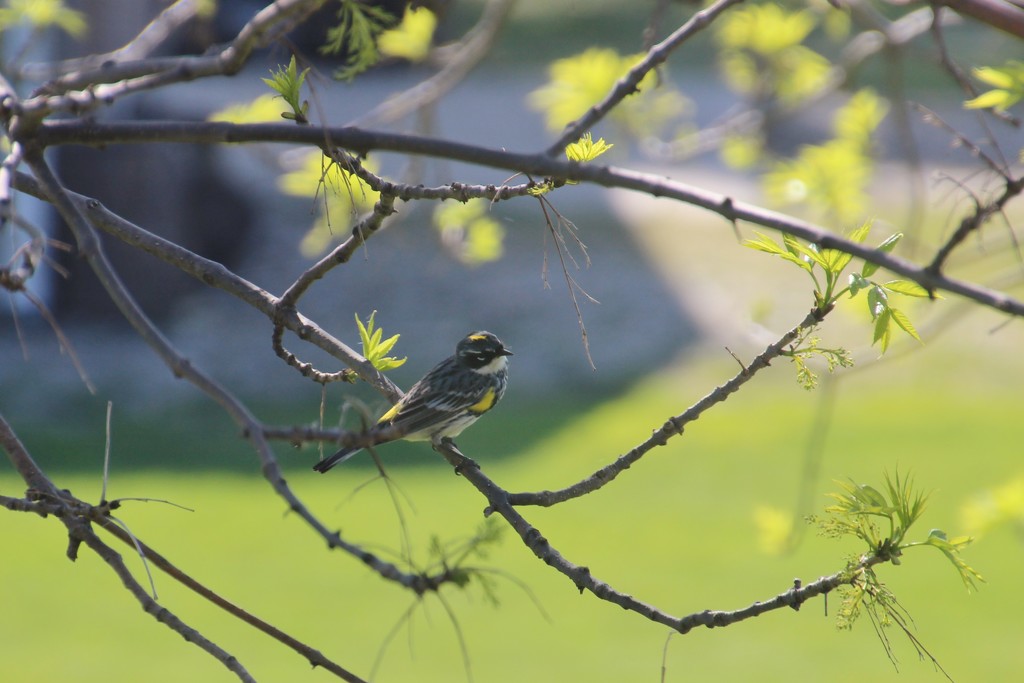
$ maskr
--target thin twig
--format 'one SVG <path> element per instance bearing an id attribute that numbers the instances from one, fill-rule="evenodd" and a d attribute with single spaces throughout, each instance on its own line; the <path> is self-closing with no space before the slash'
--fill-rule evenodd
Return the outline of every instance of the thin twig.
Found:
<path id="1" fill-rule="evenodd" d="M 745 367 L 741 365 L 741 370 L 728 381 L 717 387 L 683 412 L 669 418 L 643 442 L 628 452 L 581 481 L 559 490 L 524 493 L 508 493 L 508 504 L 515 506 L 535 505 L 550 506 L 591 493 L 606 485 L 656 447 L 666 445 L 670 439 L 682 433 L 687 425 L 696 420 L 712 407 L 723 402 L 758 373 L 769 366 L 772 360 L 778 358 L 799 335 L 822 322 L 831 309 L 823 311 L 814 307 L 800 323 L 769 345 Z"/>
<path id="2" fill-rule="evenodd" d="M 230 75 L 238 72 L 246 63 L 254 50 L 264 46 L 281 32 L 307 16 L 323 4 L 326 0 L 276 0 L 254 15 L 227 46 L 214 54 L 202 56 L 179 56 L 148 59 L 103 65 L 93 70 L 72 73 L 42 86 L 35 95 L 12 107 L 16 115 L 39 119 L 52 113 L 89 111 L 100 105 L 107 105 L 127 95 L 162 87 L 176 83 L 216 75 Z"/>
<path id="3" fill-rule="evenodd" d="M 112 268 L 92 227 L 68 192 L 61 185 L 40 155 L 27 154 L 27 162 L 36 175 L 42 192 L 60 213 L 75 235 L 79 248 L 114 302 L 143 339 L 164 361 L 175 375 L 186 379 L 218 403 L 240 428 L 260 459 L 264 476 L 280 497 L 286 501 L 290 510 L 296 513 L 333 548 L 338 548 L 355 557 L 384 577 L 417 592 L 437 589 L 428 578 L 403 572 L 392 564 L 384 562 L 364 549 L 341 538 L 340 534 L 330 531 L 302 502 L 287 483 L 268 441 L 263 435 L 263 427 L 246 406 L 234 395 L 182 357 L 143 313 Z M 367 439 L 366 435 L 350 435 L 353 442 Z"/>
<path id="4" fill-rule="evenodd" d="M 624 99 L 637 91 L 639 84 L 650 71 L 666 61 L 669 55 L 678 47 L 711 24 L 715 19 L 731 6 L 738 4 L 744 0 L 717 0 L 716 2 L 697 12 L 683 25 L 662 41 L 652 47 L 641 61 L 631 68 L 629 72 L 618 81 L 602 101 L 594 105 L 581 117 L 568 125 L 562 135 L 546 149 L 545 154 L 550 157 L 561 155 L 567 144 L 573 142 L 602 119 Z"/>
<path id="5" fill-rule="evenodd" d="M 599 598 L 684 634 L 699 626 L 711 628 L 731 625 L 762 614 L 785 607 L 799 609 L 802 604 L 813 597 L 827 594 L 839 586 L 856 582 L 862 571 L 887 560 L 874 555 L 864 557 L 853 569 L 845 569 L 807 584 L 795 580 L 793 587 L 770 598 L 733 611 L 719 611 L 705 610 L 680 617 L 674 616 L 652 605 L 639 600 L 594 577 L 588 567 L 575 564 L 562 555 L 540 531 L 523 517 L 512 503 L 510 495 L 482 472 L 479 466 L 465 456 L 448 440 L 438 445 L 436 450 L 488 500 L 489 506 L 487 512 L 501 515 L 538 559 L 570 579 L 579 591 L 587 591 Z"/>

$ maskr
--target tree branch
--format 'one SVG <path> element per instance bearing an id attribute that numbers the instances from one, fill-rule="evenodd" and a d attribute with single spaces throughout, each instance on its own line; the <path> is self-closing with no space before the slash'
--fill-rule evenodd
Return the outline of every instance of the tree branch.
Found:
<path id="1" fill-rule="evenodd" d="M 600 102 L 591 107 L 579 120 L 570 123 L 560 137 L 547 148 L 545 155 L 551 157 L 560 155 L 568 144 L 574 142 L 584 133 L 601 120 L 626 97 L 638 91 L 639 84 L 648 73 L 667 60 L 672 51 L 708 26 L 728 8 L 744 0 L 718 0 L 711 5 L 697 12 L 685 23 L 665 39 L 648 50 L 646 56 L 615 84 L 611 92 Z"/>
<path id="2" fill-rule="evenodd" d="M 78 549 L 83 542 L 106 562 L 121 579 L 126 588 L 134 595 L 146 612 L 213 656 L 244 681 L 255 681 L 235 658 L 157 603 L 133 577 L 120 556 L 96 537 L 89 524 L 88 518 L 81 513 L 92 508 L 64 491 L 60 491 L 42 472 L 2 414 L 0 414 L 0 444 L 17 470 L 29 487 L 32 498 L 22 501 L 4 497 L 3 504 L 8 509 L 30 511 L 42 515 L 51 514 L 60 519 L 69 532 L 68 557 L 75 561 Z"/>
<path id="3" fill-rule="evenodd" d="M 114 63 L 107 62 L 92 70 L 74 72 L 42 86 L 34 95 L 14 107 L 15 114 L 39 118 L 57 112 L 86 112 L 100 104 L 109 104 L 127 95 L 180 82 L 218 75 L 232 75 L 240 70 L 253 51 L 268 44 L 284 26 L 290 26 L 306 17 L 320 6 L 326 0 L 276 0 L 254 15 L 233 40 L 223 50 L 207 56 L 179 56 Z"/>
<path id="4" fill-rule="evenodd" d="M 620 591 L 593 576 L 588 567 L 575 564 L 562 555 L 541 532 L 516 510 L 508 493 L 483 473 L 477 464 L 463 455 L 449 440 L 436 448 L 488 501 L 489 505 L 484 514 L 498 513 L 506 520 L 536 557 L 570 579 L 581 593 L 586 590 L 599 598 L 684 634 L 698 626 L 714 627 L 727 626 L 784 607 L 798 609 L 807 599 L 828 593 L 841 585 L 855 583 L 866 568 L 888 560 L 876 555 L 864 556 L 856 566 L 819 579 L 805 586 L 795 582 L 792 588 L 767 600 L 757 602 L 735 611 L 718 611 L 704 610 L 681 617 L 677 617 Z"/>
<path id="5" fill-rule="evenodd" d="M 818 225 L 752 204 L 734 201 L 728 196 L 660 176 L 611 166 L 585 165 L 553 159 L 541 154 L 520 154 L 447 140 L 350 128 L 315 129 L 281 124 L 248 124 L 165 122 L 114 123 L 104 124 L 87 121 L 55 121 L 45 123 L 36 134 L 36 141 L 43 146 L 73 143 L 91 145 L 156 142 L 221 143 L 264 142 L 323 145 L 325 138 L 346 149 L 366 154 L 371 151 L 390 151 L 443 158 L 534 175 L 568 179 L 635 191 L 655 197 L 667 197 L 717 213 L 732 222 L 745 221 L 798 237 L 821 247 L 845 252 L 916 282 L 931 292 L 942 290 L 960 295 L 988 307 L 1016 316 L 1024 316 L 1024 302 L 1004 294 L 967 281 L 952 278 L 907 260 L 846 239 Z"/>
<path id="6" fill-rule="evenodd" d="M 40 190 L 61 214 L 75 235 L 80 249 L 112 299 L 138 333 L 164 361 L 176 377 L 183 377 L 213 399 L 235 420 L 261 460 L 263 475 L 293 511 L 309 524 L 333 548 L 339 548 L 356 557 L 383 577 L 417 591 L 427 590 L 424 577 L 403 572 L 390 563 L 341 538 L 340 534 L 328 530 L 308 509 L 287 484 L 263 431 L 262 425 L 236 397 L 195 367 L 177 352 L 141 311 L 112 268 L 91 225 L 79 211 L 76 203 L 52 173 L 40 154 L 34 150 L 26 155 L 26 161 L 37 177 Z"/>
<path id="7" fill-rule="evenodd" d="M 1018 38 L 1024 39 L 1024 8 L 1014 3 L 1003 0 L 932 0 L 934 4 L 947 6 L 962 15 L 967 16 Z"/>
<path id="8" fill-rule="evenodd" d="M 713 406 L 723 402 L 785 351 L 788 346 L 809 329 L 821 323 L 832 309 L 823 310 L 814 307 L 800 323 L 762 351 L 748 366 L 744 367 L 730 380 L 716 388 L 681 414 L 671 417 L 645 441 L 610 464 L 598 470 L 588 477 L 568 487 L 559 490 L 508 494 L 508 503 L 514 506 L 535 505 L 548 507 L 595 491 L 607 484 L 657 446 L 665 446 L 672 437 L 682 434 L 686 425 L 696 420 Z"/>

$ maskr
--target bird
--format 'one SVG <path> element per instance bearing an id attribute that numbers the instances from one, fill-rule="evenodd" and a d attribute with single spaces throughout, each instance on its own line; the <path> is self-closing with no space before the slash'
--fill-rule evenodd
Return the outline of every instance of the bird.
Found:
<path id="1" fill-rule="evenodd" d="M 368 430 L 367 435 L 379 434 L 383 437 L 379 443 L 402 439 L 415 441 L 429 440 L 436 446 L 443 440 L 455 437 L 498 403 L 504 394 L 508 383 L 508 357 L 514 354 L 493 334 L 486 331 L 478 331 L 469 334 L 457 343 L 454 354 L 441 362 L 415 383 L 409 391 Z M 318 462 L 313 468 L 316 472 L 324 473 L 358 453 L 363 447 L 347 447 Z"/>

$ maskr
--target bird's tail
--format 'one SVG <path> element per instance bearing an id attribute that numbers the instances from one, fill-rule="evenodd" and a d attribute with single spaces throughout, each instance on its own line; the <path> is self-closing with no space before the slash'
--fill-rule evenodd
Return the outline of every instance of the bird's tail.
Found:
<path id="1" fill-rule="evenodd" d="M 358 453 L 363 448 L 345 448 L 338 451 L 329 457 L 322 460 L 312 468 L 319 473 L 324 473 Z"/>

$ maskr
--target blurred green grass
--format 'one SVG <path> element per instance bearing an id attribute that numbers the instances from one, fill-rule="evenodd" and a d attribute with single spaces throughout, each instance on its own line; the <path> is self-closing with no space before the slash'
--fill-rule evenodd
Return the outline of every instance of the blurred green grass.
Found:
<path id="1" fill-rule="evenodd" d="M 855 547 L 805 533 L 795 552 L 776 557 L 760 552 L 753 511 L 762 504 L 791 510 L 799 490 L 806 440 L 822 393 L 799 390 L 786 363 L 689 426 L 683 437 L 652 453 L 600 492 L 554 508 L 523 511 L 558 549 L 613 586 L 677 615 L 707 609 L 735 609 L 785 590 L 796 576 L 807 581 L 838 570 Z M 118 471 L 116 450 L 109 495 L 165 498 L 194 509 L 188 512 L 157 503 L 127 503 L 118 514 L 134 532 L 205 584 L 366 677 L 382 644 L 415 600 L 366 571 L 359 562 L 326 548 L 257 477 L 224 471 Z M 1021 475 L 1020 367 L 1008 367 L 1002 354 L 977 354 L 969 364 L 949 348 L 923 352 L 842 377 L 812 499 L 819 511 L 835 478 L 879 483 L 884 470 L 912 472 L 921 487 L 936 490 L 917 536 L 936 526 L 959 534 L 962 506 L 980 491 Z M 477 587 L 426 597 L 392 639 L 375 681 L 467 681 L 450 608 L 465 640 L 474 680 L 658 680 L 667 630 L 577 591 L 567 579 L 540 564 L 510 532 L 482 565 L 496 568 L 501 606 L 491 606 Z M 8 551 L 0 568 L 0 676 L 5 680 L 232 680 L 224 668 L 143 613 L 109 570 L 88 550 L 74 565 L 64 558 L 66 541 L 57 522 L 5 512 L 0 518 L 0 542 Z M 616 397 L 578 411 L 573 396 L 495 414 L 465 434 L 459 444 L 510 490 L 553 488 L 576 481 L 632 446 L 736 370 L 730 358 L 670 367 Z M 898 633 L 890 633 L 899 662 L 898 674 L 865 619 L 851 634 L 834 630 L 835 595 L 826 607 L 821 600 L 719 630 L 701 629 L 668 642 L 666 681 L 713 677 L 723 680 L 944 681 Z M 989 581 L 970 595 L 942 555 L 927 548 L 907 554 L 901 567 L 885 566 L 880 573 L 917 621 L 917 635 L 956 681 L 1009 680 L 1024 667 L 1019 642 L 1024 548 L 1009 528 L 997 528 L 967 550 L 967 558 Z M 385 555 L 397 551 L 404 537 L 391 498 L 380 480 L 359 489 L 372 475 L 366 466 L 346 467 L 321 477 L 308 469 L 314 453 L 281 450 L 290 485 L 329 526 Z M 483 500 L 423 445 L 411 445 L 417 467 L 394 466 L 416 563 L 426 563 L 430 538 L 466 537 L 482 520 Z M 246 626 L 236 623 L 157 573 L 161 603 L 235 655 L 261 680 L 328 680 L 332 677 Z M 88 499 L 99 498 L 99 473 L 52 471 L 57 483 Z M 507 435 L 528 432 L 536 420 L 547 424 L 520 452 L 491 458 Z M 19 496 L 22 488 L 6 470 L 0 477 L 0 492 Z M 144 582 L 141 564 L 126 547 L 118 548 Z"/>

